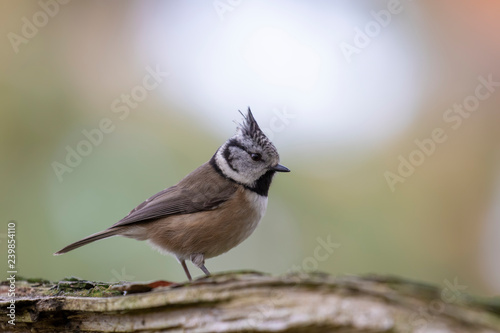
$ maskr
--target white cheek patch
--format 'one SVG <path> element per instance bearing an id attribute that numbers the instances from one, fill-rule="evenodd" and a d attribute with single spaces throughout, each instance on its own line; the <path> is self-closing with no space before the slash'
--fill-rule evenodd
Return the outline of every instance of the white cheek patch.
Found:
<path id="1" fill-rule="evenodd" d="M 222 148 L 217 151 L 215 158 L 215 161 L 217 165 L 221 170 L 224 175 L 234 180 L 239 183 L 249 186 L 253 186 L 254 182 L 248 180 L 250 176 L 243 174 L 241 174 L 235 171 L 231 168 L 226 160 L 222 155 L 223 150 Z"/>

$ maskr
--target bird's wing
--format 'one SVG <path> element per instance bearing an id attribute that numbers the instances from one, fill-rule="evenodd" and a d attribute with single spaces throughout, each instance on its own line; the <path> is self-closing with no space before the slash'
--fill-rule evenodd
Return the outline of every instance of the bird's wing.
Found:
<path id="1" fill-rule="evenodd" d="M 238 185 L 220 176 L 207 162 L 187 176 L 178 184 L 157 193 L 136 207 L 125 217 L 113 225 L 111 228 L 143 222 L 147 222 L 170 215 L 182 214 L 186 214 L 215 209 L 234 195 Z"/>

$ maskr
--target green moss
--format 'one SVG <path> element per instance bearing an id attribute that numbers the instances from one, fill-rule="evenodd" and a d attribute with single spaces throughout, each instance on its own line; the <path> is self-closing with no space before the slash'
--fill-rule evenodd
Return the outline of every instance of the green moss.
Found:
<path id="1" fill-rule="evenodd" d="M 70 278 L 66 278 L 54 285 L 49 289 L 44 292 L 45 295 L 50 296 L 66 296 L 89 297 L 103 297 L 118 296 L 123 295 L 121 291 L 112 289 L 113 284 L 83 280 L 76 278 L 72 277 Z"/>
<path id="2" fill-rule="evenodd" d="M 97 287 L 90 289 L 88 295 L 85 296 L 92 297 L 105 297 L 118 296 L 122 295 L 122 291 L 114 290 L 110 289 L 110 286 L 106 287 L 102 286 L 97 286 Z"/>
<path id="3" fill-rule="evenodd" d="M 61 280 L 62 281 L 84 281 L 78 278 L 79 277 L 69 276 L 71 277 L 66 277 Z"/>

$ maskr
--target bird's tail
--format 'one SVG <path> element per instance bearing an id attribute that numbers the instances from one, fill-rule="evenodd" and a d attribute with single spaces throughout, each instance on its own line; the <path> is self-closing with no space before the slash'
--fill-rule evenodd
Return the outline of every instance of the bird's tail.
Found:
<path id="1" fill-rule="evenodd" d="M 113 228 L 111 229 L 107 229 L 97 233 L 91 235 L 85 238 L 71 244 L 67 246 L 55 253 L 53 254 L 56 255 L 60 255 L 73 250 L 80 247 L 95 241 L 103 239 L 114 236 L 119 234 L 121 230 L 121 228 Z"/>

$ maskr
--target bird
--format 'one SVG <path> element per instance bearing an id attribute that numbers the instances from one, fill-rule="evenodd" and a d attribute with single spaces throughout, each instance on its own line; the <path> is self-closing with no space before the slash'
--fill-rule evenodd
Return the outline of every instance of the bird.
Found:
<path id="1" fill-rule="evenodd" d="M 60 255 L 90 243 L 113 236 L 121 236 L 147 242 L 162 253 L 173 255 L 181 265 L 189 281 L 193 281 L 186 264 L 189 260 L 206 275 L 211 276 L 205 265 L 205 260 L 223 254 L 241 243 L 251 235 L 264 215 L 267 208 L 269 188 L 276 172 L 291 172 L 288 168 L 280 164 L 280 157 L 275 146 L 260 128 L 249 107 L 245 116 L 240 110 L 244 122 L 238 124 L 235 134 L 219 147 L 209 161 L 203 164 L 183 178 L 180 182 L 157 193 L 137 206 L 126 216 L 108 228 L 68 245 L 53 255 Z"/>

